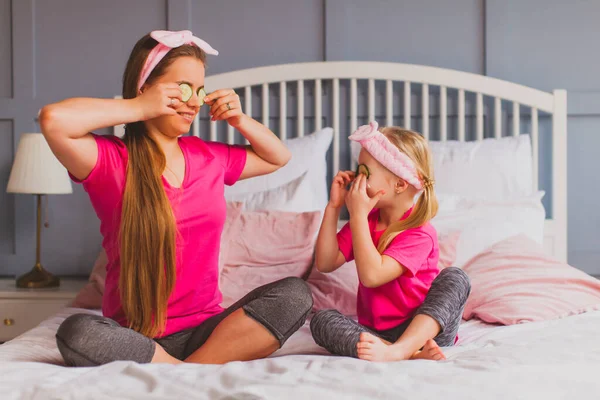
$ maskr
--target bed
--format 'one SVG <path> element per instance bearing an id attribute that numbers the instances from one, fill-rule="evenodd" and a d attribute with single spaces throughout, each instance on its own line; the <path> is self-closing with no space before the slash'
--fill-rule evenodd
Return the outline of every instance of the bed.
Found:
<path id="1" fill-rule="evenodd" d="M 366 62 L 322 62 L 271 66 L 225 73 L 206 78 L 207 90 L 232 86 L 240 94 L 245 111 L 264 123 L 288 142 L 294 156 L 286 170 L 251 182 L 244 181 L 225 191 L 230 204 L 242 204 L 239 209 L 228 209 L 228 216 L 275 208 L 275 218 L 292 218 L 293 224 L 305 224 L 312 239 L 320 219 L 313 214 L 325 205 L 330 179 L 336 171 L 355 167 L 357 149 L 350 146 L 346 137 L 358 126 L 370 120 L 416 129 L 431 141 L 436 159 L 437 186 L 440 191 L 440 214 L 435 227 L 443 233 L 448 265 L 460 265 L 473 277 L 473 304 L 467 308 L 456 346 L 446 350 L 447 362 L 416 361 L 382 364 L 332 356 L 313 342 L 307 322 L 281 349 L 267 359 L 219 366 L 187 365 L 140 365 L 129 362 L 117 362 L 94 368 L 64 368 L 53 338 L 59 323 L 75 312 L 101 313 L 98 309 L 67 308 L 26 333 L 0 347 L 0 387 L 3 399 L 72 398 L 271 398 L 399 398 L 522 399 L 597 398 L 600 388 L 596 370 L 600 360 L 596 337 L 600 323 L 600 286 L 590 277 L 566 265 L 566 127 L 566 91 L 558 90 L 548 93 L 509 82 L 463 72 L 416 65 Z M 349 282 L 353 265 L 344 266 L 334 278 L 335 293 L 323 288 L 324 278 L 305 266 L 312 261 L 311 243 L 304 240 L 302 250 L 292 258 L 303 270 L 290 263 L 283 266 L 269 258 L 258 266 L 245 259 L 223 264 L 221 285 L 227 302 L 232 302 L 251 285 L 258 285 L 265 276 L 273 281 L 278 275 L 297 274 L 311 282 L 316 306 L 343 308 L 351 315 L 356 281 Z M 244 140 L 225 124 L 210 122 L 202 109 L 189 133 L 207 139 L 241 144 Z M 244 226 L 233 229 L 225 223 L 224 241 L 253 230 L 248 213 Z M 471 186 L 457 187 L 452 175 L 473 173 Z M 536 279 L 514 281 L 524 270 Z M 310 218 L 300 219 L 291 213 L 312 213 Z M 459 240 L 454 233 L 456 226 L 463 226 Z M 493 294 L 506 299 L 504 303 L 488 297 Z M 120 136 L 123 127 L 115 127 L 115 134 Z M 252 275 L 255 267 L 266 273 Z M 497 229 L 480 229 L 492 223 Z M 495 292 L 501 280 L 504 287 Z"/>

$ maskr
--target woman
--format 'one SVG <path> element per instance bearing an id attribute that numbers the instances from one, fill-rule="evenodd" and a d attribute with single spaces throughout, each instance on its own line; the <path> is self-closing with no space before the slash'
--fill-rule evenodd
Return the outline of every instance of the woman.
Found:
<path id="1" fill-rule="evenodd" d="M 265 357 L 277 350 L 303 323 L 312 306 L 311 294 L 305 283 L 298 278 L 287 278 L 256 289 L 225 311 L 219 306 L 222 297 L 218 287 L 218 261 L 220 237 L 225 219 L 224 184 L 231 185 L 239 180 L 273 172 L 287 163 L 291 156 L 285 146 L 269 129 L 243 113 L 238 95 L 231 89 L 218 90 L 208 95 L 204 93 L 205 54 L 219 54 L 212 47 L 189 32 L 154 31 L 140 39 L 132 50 L 123 76 L 123 99 L 72 98 L 43 107 L 40 116 L 42 130 L 53 152 L 70 173 L 74 181 L 82 183 L 101 222 L 103 245 L 109 258 L 103 304 L 103 317 L 86 314 L 71 315 L 60 326 L 56 335 L 58 348 L 69 366 L 93 366 L 119 360 L 172 363 L 221 363 Z M 251 143 L 246 147 L 207 142 L 195 137 L 179 137 L 187 131 L 203 103 L 209 106 L 212 120 L 225 120 Z M 114 137 L 93 135 L 90 131 L 126 123 L 123 140 Z"/>

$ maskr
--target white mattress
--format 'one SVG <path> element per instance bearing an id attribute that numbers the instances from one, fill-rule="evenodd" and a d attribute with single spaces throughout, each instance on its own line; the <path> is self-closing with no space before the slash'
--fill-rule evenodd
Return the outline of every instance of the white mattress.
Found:
<path id="1" fill-rule="evenodd" d="M 600 312 L 592 312 L 559 320 L 505 327 L 497 327 L 474 321 L 462 323 L 458 345 L 446 350 L 448 360 L 443 362 L 423 361 L 408 361 L 392 363 L 373 363 L 347 358 L 329 356 L 313 342 L 307 324 L 291 338 L 284 347 L 268 359 L 244 363 L 236 362 L 221 366 L 189 364 L 179 365 L 140 365 L 130 362 L 117 362 L 94 368 L 68 368 L 48 363 L 60 364 L 61 360 L 54 341 L 54 334 L 59 323 L 67 316 L 75 312 L 94 312 L 71 308 L 64 311 L 16 339 L 0 346 L 0 398 L 5 399 L 106 399 L 110 398 L 147 399 L 203 398 L 282 399 L 461 399 L 600 399 Z"/>

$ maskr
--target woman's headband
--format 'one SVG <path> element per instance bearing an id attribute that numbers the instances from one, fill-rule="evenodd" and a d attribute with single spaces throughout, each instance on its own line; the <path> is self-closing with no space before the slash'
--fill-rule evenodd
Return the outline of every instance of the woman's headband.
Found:
<path id="1" fill-rule="evenodd" d="M 153 70 L 164 57 L 171 49 L 179 47 L 185 44 L 194 44 L 206 53 L 213 55 L 218 55 L 218 51 L 213 48 L 208 43 L 197 37 L 193 36 L 192 32 L 188 30 L 174 32 L 172 31 L 157 31 L 150 32 L 150 36 L 159 43 L 150 51 L 147 57 L 138 82 L 138 91 L 142 87 Z"/>

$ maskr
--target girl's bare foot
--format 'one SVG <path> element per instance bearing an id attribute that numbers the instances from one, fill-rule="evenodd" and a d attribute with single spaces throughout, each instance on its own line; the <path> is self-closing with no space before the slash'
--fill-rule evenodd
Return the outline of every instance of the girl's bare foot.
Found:
<path id="1" fill-rule="evenodd" d="M 397 344 L 393 344 L 369 333 L 361 333 L 359 342 L 357 344 L 357 349 L 358 357 L 364 360 L 381 362 L 396 361 L 411 359 L 420 359 L 440 361 L 447 359 L 441 349 L 433 339 L 428 340 L 421 351 L 418 351 L 411 355 L 407 350 Z"/>
<path id="2" fill-rule="evenodd" d="M 432 360 L 439 361 L 447 359 L 441 349 L 433 339 L 429 339 L 425 344 L 422 350 L 415 353 L 413 355 L 410 359 L 419 359 Z"/>
<path id="3" fill-rule="evenodd" d="M 389 361 L 389 351 L 390 343 L 379 338 L 369 333 L 364 332 L 360 334 L 360 339 L 357 345 L 357 352 L 360 359 L 371 361 Z"/>
<path id="4" fill-rule="evenodd" d="M 408 360 L 413 352 L 398 344 L 393 344 L 369 333 L 361 333 L 359 342 L 357 344 L 358 357 L 363 360 L 383 362 Z"/>

